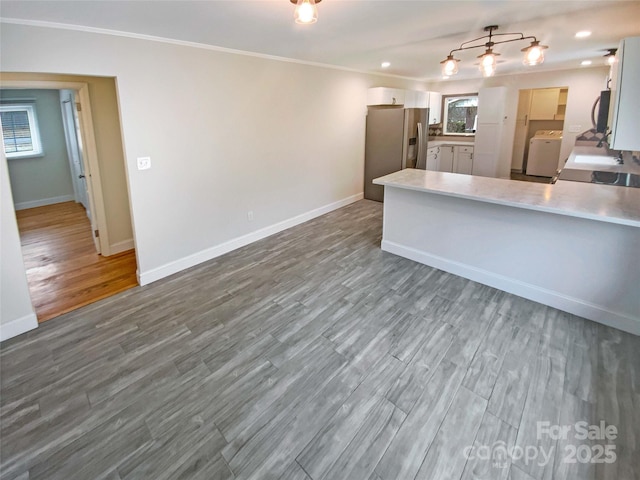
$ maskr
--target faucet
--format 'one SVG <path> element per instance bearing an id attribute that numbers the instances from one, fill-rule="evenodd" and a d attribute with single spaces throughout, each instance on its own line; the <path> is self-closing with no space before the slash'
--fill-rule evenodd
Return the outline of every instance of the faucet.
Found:
<path id="1" fill-rule="evenodd" d="M 614 150 L 610 149 L 609 144 L 607 140 L 611 134 L 613 130 L 605 131 L 603 136 L 595 147 L 600 148 L 605 147 L 608 155 L 613 155 L 619 165 L 624 164 L 623 155 L 624 152 L 621 150 Z M 615 153 L 615 155 L 611 154 Z"/>
<path id="2" fill-rule="evenodd" d="M 603 147 L 603 143 L 607 143 L 607 150 L 608 148 L 608 142 L 607 140 L 609 136 L 612 132 L 611 130 L 607 131 L 605 130 L 603 137 L 601 138 L 596 146 L 597 148 L 601 148 Z"/>

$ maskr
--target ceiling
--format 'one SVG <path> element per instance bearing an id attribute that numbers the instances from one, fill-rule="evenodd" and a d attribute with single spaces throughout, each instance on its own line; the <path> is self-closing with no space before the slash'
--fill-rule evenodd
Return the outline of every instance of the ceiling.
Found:
<path id="1" fill-rule="evenodd" d="M 319 21 L 312 25 L 296 25 L 293 19 L 294 5 L 287 0 L 202 0 L 198 1 L 142 0 L 25 1 L 1 0 L 0 15 L 4 21 L 44 22 L 105 29 L 199 43 L 363 71 L 381 73 L 424 80 L 440 80 L 440 61 L 463 42 L 485 35 L 484 26 L 494 24 L 501 26 L 496 33 L 520 32 L 527 36 L 533 36 L 549 47 L 544 65 L 537 67 L 523 67 L 520 49 L 529 45 L 524 41 L 495 46 L 494 50 L 499 53 L 498 74 L 544 69 L 579 68 L 582 60 L 592 60 L 594 66 L 601 65 L 606 49 L 616 47 L 622 37 L 640 36 L 640 1 L 599 0 L 595 1 L 456 0 L 438 1 L 414 0 L 324 0 L 318 5 Z M 460 70 L 456 78 L 479 77 L 477 58 L 484 50 L 479 48 L 458 53 Z M 593 35 L 585 39 L 575 39 L 574 34 L 580 30 L 591 30 Z M 380 68 L 383 61 L 391 62 L 389 69 Z"/>

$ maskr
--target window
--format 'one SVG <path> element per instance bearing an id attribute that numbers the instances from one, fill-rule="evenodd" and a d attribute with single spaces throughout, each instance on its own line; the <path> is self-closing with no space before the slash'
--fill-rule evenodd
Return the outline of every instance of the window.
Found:
<path id="1" fill-rule="evenodd" d="M 476 93 L 471 95 L 445 96 L 443 104 L 444 116 L 443 122 L 444 128 L 443 135 L 454 135 L 471 136 L 475 134 L 477 119 L 477 115 L 478 97 Z"/>
<path id="2" fill-rule="evenodd" d="M 8 158 L 17 158 L 37 156 L 43 154 L 34 106 L 27 104 L 6 104 L 0 106 L 0 118 L 2 127 L 3 143 L 5 153 Z"/>

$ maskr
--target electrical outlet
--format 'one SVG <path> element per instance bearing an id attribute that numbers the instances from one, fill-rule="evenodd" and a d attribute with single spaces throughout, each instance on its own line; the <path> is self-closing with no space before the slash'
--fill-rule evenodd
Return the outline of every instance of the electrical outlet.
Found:
<path id="1" fill-rule="evenodd" d="M 254 218 L 254 214 L 253 211 L 248 211 L 247 214 L 247 220 L 251 222 Z"/>
<path id="2" fill-rule="evenodd" d="M 580 133 L 582 129 L 582 126 L 580 125 L 570 125 L 568 129 L 568 132 L 573 133 Z"/>
<path id="3" fill-rule="evenodd" d="M 143 170 L 150 169 L 151 165 L 151 158 L 149 157 L 138 157 L 137 160 L 137 164 L 138 170 Z"/>

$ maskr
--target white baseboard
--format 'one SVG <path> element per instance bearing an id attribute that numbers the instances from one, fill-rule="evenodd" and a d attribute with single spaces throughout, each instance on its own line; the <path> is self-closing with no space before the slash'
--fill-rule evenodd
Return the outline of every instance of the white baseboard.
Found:
<path id="1" fill-rule="evenodd" d="M 15 210 L 21 210 L 33 208 L 43 206 L 72 201 L 76 201 L 74 195 L 65 195 L 61 196 L 53 197 L 31 201 L 16 203 L 14 204 Z"/>
<path id="2" fill-rule="evenodd" d="M 110 255 L 114 255 L 123 252 L 131 250 L 135 248 L 133 238 L 122 241 L 110 245 Z"/>
<path id="3" fill-rule="evenodd" d="M 140 285 L 145 285 L 161 279 L 183 270 L 207 261 L 247 245 L 330 212 L 337 209 L 363 199 L 363 192 L 310 211 L 231 240 L 188 256 L 147 271 L 138 272 L 138 278 Z"/>
<path id="4" fill-rule="evenodd" d="M 23 317 L 0 324 L 0 341 L 4 341 L 38 327 L 38 321 L 35 313 L 31 313 Z"/>
<path id="5" fill-rule="evenodd" d="M 519 296 L 612 327 L 640 336 L 640 322 L 636 319 L 624 314 L 612 311 L 603 306 L 590 303 L 584 299 L 569 297 L 560 293 L 468 265 L 422 251 L 393 242 L 382 240 L 381 250 L 427 265 Z"/>

